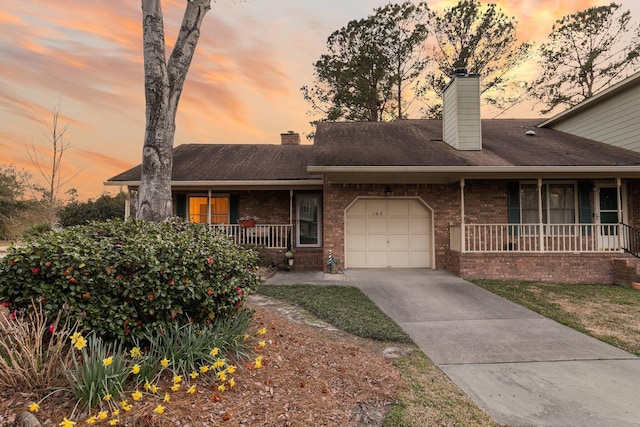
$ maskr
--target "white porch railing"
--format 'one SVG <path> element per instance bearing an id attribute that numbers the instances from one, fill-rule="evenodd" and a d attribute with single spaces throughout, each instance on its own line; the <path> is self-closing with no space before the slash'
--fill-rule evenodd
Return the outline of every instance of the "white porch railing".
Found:
<path id="1" fill-rule="evenodd" d="M 219 231 L 233 239 L 235 243 L 242 245 L 256 245 L 271 249 L 281 249 L 286 248 L 289 243 L 291 234 L 290 233 L 292 226 L 288 224 L 274 224 L 256 225 L 253 227 L 242 227 L 237 224 L 212 224 L 211 228 Z"/>
<path id="2" fill-rule="evenodd" d="M 450 226 L 451 249 L 455 251 L 470 252 L 583 252 L 622 251 L 624 243 L 620 237 L 620 224 L 472 224 L 464 224 L 464 231 L 460 225 Z"/>

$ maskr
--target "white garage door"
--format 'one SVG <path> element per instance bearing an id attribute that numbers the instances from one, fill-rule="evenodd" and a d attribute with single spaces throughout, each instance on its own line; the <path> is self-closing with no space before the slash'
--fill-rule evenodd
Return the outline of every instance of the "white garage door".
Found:
<path id="1" fill-rule="evenodd" d="M 430 210 L 419 201 L 415 199 L 405 199 L 386 198 L 382 199 L 360 199 L 349 208 L 346 213 L 346 238 L 347 268 L 391 268 L 431 267 L 432 251 L 432 219 Z"/>

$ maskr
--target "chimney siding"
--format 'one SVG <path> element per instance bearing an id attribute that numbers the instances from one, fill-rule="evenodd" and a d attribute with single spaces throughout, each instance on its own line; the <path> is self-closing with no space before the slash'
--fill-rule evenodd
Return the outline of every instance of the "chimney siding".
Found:
<path id="1" fill-rule="evenodd" d="M 446 87 L 443 96 L 443 138 L 446 143 L 459 150 L 482 150 L 480 103 L 480 80 L 478 75 L 462 75 L 456 74 L 453 78 L 452 82 Z"/>
<path id="2" fill-rule="evenodd" d="M 289 131 L 289 132 L 281 134 L 281 145 L 300 145 L 300 138 L 299 134 L 292 131 Z"/>

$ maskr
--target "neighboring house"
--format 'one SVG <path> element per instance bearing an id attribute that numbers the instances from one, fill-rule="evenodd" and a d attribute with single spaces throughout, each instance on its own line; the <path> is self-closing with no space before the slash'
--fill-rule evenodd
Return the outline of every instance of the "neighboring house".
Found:
<path id="1" fill-rule="evenodd" d="M 324 269 L 329 251 L 340 260 L 337 268 L 433 268 L 449 270 L 465 278 L 487 278 L 627 284 L 637 276 L 630 251 L 636 251 L 634 228 L 640 228 L 640 153 L 538 125 L 540 120 L 480 120 L 479 76 L 457 74 L 445 91 L 443 120 L 404 120 L 392 122 L 319 122 L 313 145 L 300 145 L 297 133 L 282 134 L 283 145 L 184 145 L 175 148 L 172 185 L 176 215 L 215 225 L 241 242 L 269 246 L 276 262 L 283 266 L 285 249 L 292 248 L 295 269 Z M 108 185 L 125 185 L 134 191 L 140 182 L 139 166 L 110 179 Z M 247 215 L 260 217 L 256 227 L 242 230 L 236 222 L 238 217 Z"/>

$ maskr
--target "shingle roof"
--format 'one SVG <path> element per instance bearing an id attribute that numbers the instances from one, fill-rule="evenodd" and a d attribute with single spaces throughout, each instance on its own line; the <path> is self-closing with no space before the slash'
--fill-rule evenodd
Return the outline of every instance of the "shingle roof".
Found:
<path id="1" fill-rule="evenodd" d="M 226 181 L 269 180 L 304 180 L 317 178 L 307 172 L 306 168 L 311 156 L 313 147 L 309 145 L 268 145 L 246 144 L 187 144 L 174 147 L 172 181 Z M 141 166 L 139 165 L 109 179 L 109 181 L 140 181 Z"/>
<path id="2" fill-rule="evenodd" d="M 459 151 L 442 141 L 442 122 L 438 120 L 406 120 L 390 122 L 322 122 L 318 124 L 310 166 L 317 166 L 524 166 L 640 166 L 640 154 L 627 150 L 550 129 L 535 127 L 540 120 L 494 119 L 482 121 L 483 150 L 479 151 Z M 535 136 L 525 135 L 528 130 L 535 131 Z"/>

